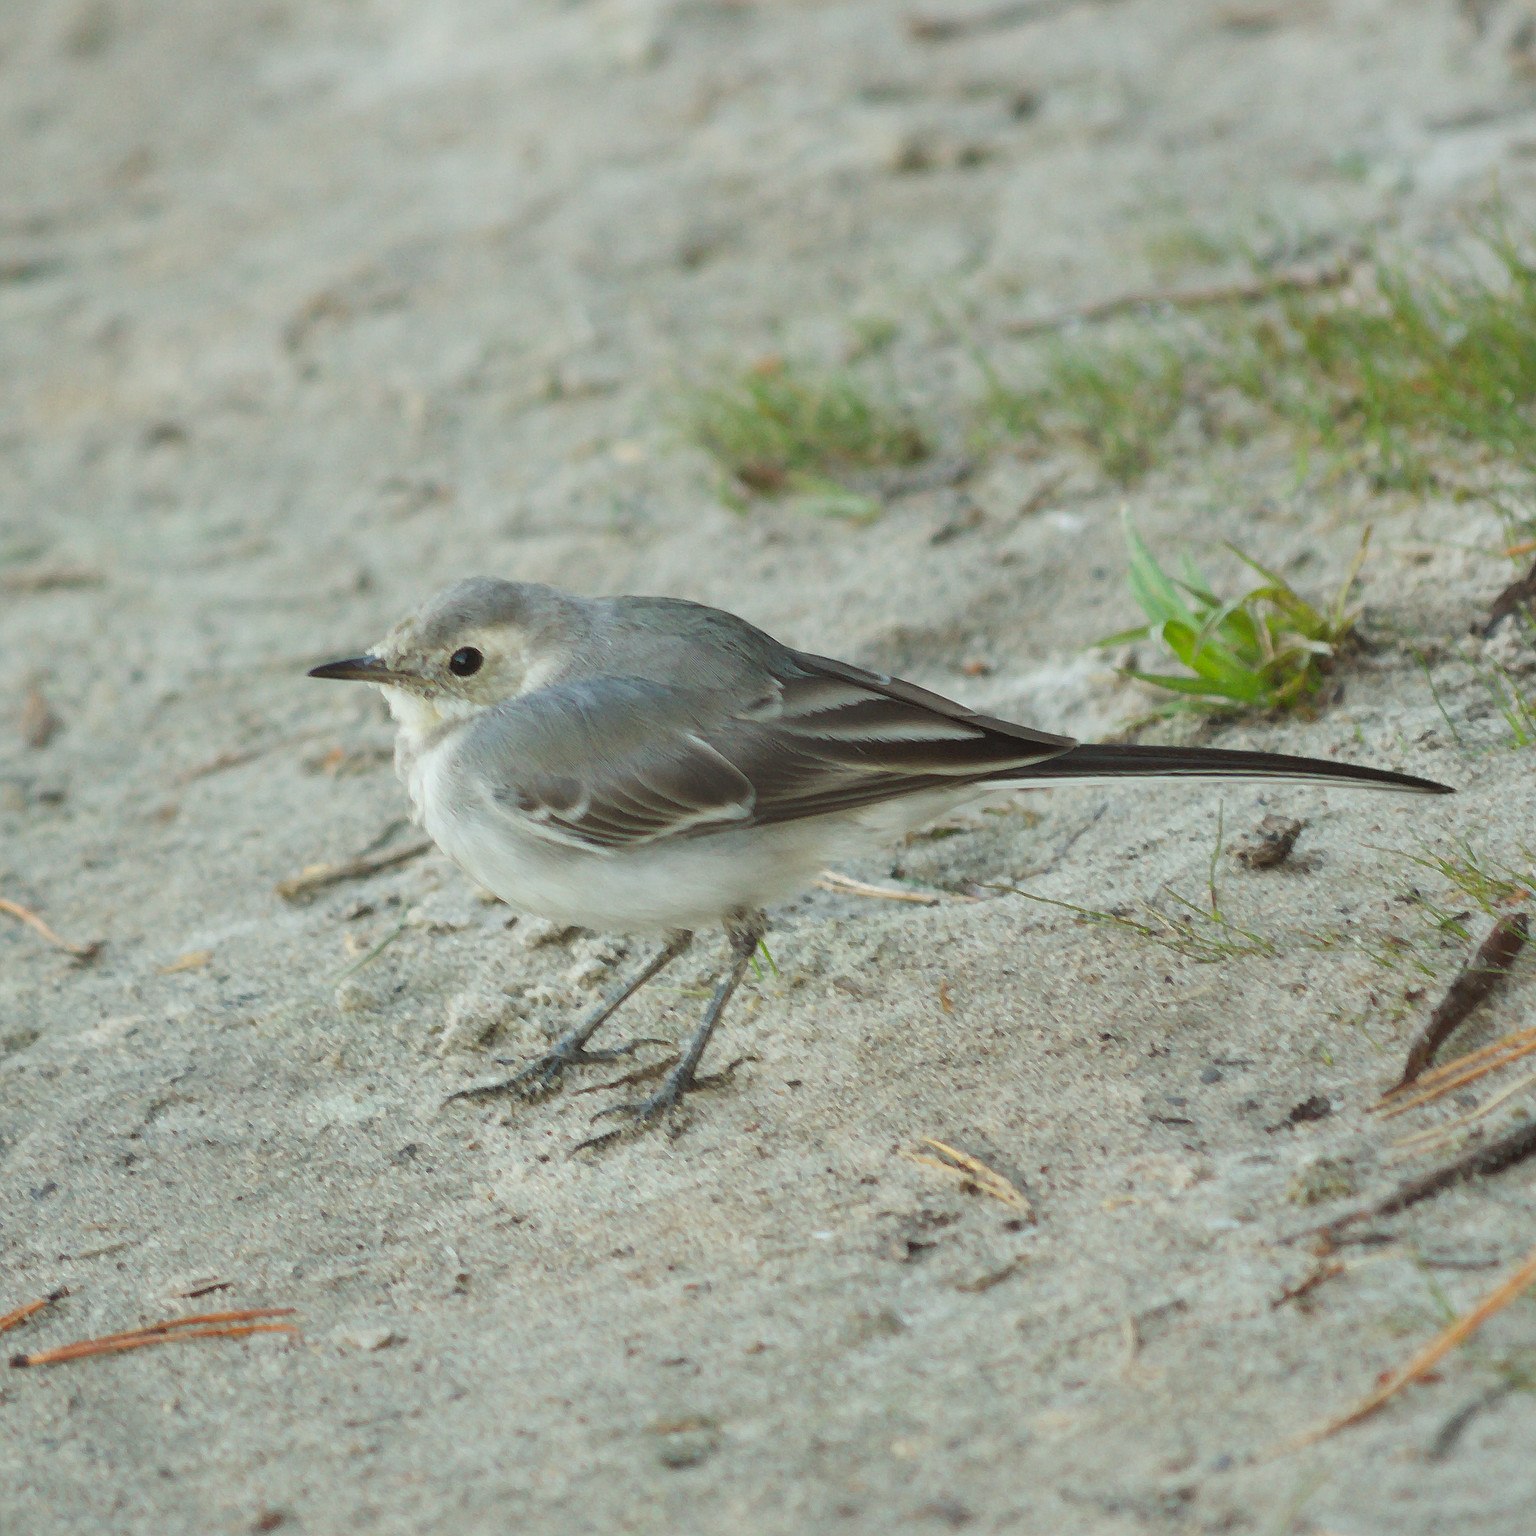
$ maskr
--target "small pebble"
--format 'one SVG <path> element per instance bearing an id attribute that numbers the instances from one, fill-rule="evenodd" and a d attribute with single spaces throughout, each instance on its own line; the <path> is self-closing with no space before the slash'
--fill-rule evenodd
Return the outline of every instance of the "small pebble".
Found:
<path id="1" fill-rule="evenodd" d="M 333 1341 L 342 1348 L 366 1352 L 377 1351 L 404 1341 L 403 1336 L 394 1329 L 383 1325 L 344 1327 L 334 1332 Z"/>
<path id="2" fill-rule="evenodd" d="M 1269 814 L 1265 816 L 1253 833 L 1233 848 L 1232 855 L 1236 861 L 1250 869 L 1263 869 L 1277 866 L 1288 860 L 1306 823 L 1302 820 Z"/>

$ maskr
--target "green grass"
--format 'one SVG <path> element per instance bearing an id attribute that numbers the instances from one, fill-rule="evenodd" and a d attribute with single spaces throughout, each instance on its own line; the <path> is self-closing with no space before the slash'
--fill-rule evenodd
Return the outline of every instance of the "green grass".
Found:
<path id="1" fill-rule="evenodd" d="M 1536 536 L 1536 512 L 1531 508 L 1529 486 L 1515 483 L 1504 485 L 1485 485 L 1478 488 L 1475 498 L 1481 507 L 1497 516 L 1503 527 L 1506 552 L 1512 560 L 1519 562 L 1521 555 L 1529 555 L 1532 551 L 1525 545 Z"/>
<path id="2" fill-rule="evenodd" d="M 1530 473 L 1536 466 L 1536 260 L 1497 214 L 1477 228 L 1478 258 L 1450 272 L 1378 256 L 1363 283 L 1300 291 L 1279 285 L 1262 302 L 1217 302 L 1134 323 L 1112 343 L 1097 336 L 1047 343 L 1044 380 L 1028 387 L 1010 386 L 988 365 L 981 415 L 994 429 L 1039 445 L 1070 442 L 1085 449 L 1110 479 L 1129 484 L 1160 462 L 1179 423 L 1189 420 L 1208 440 L 1241 439 L 1273 427 L 1289 432 L 1299 461 L 1321 450 L 1337 466 L 1365 471 L 1379 487 L 1418 490 L 1433 482 L 1436 458 L 1457 447 Z"/>
<path id="3" fill-rule="evenodd" d="M 1536 1350 L 1526 1347 L 1500 1352 L 1490 1349 L 1482 1339 L 1470 1338 L 1459 1347 L 1459 1356 L 1474 1366 L 1494 1375 L 1503 1391 L 1536 1393 Z M 1414 1253 L 1412 1258 L 1423 1279 L 1442 1328 L 1455 1321 L 1462 1313 L 1421 1255 Z M 1529 1304 L 1528 1295 L 1519 1299 Z"/>
<path id="4" fill-rule="evenodd" d="M 1462 839 L 1448 852 L 1424 845 L 1417 853 L 1399 849 L 1378 848 L 1445 882 L 1440 891 L 1431 893 L 1413 886 L 1408 895 L 1438 937 L 1462 945 L 1471 942 L 1472 934 L 1466 922 L 1471 906 L 1489 918 L 1499 919 L 1536 898 L 1536 853 L 1522 845 L 1516 847 L 1519 865 L 1500 862 L 1478 852 L 1469 839 Z"/>
<path id="5" fill-rule="evenodd" d="M 1183 220 L 1176 220 L 1150 233 L 1142 242 L 1142 251 L 1157 278 L 1167 280 L 1194 270 L 1222 265 L 1245 254 L 1239 241 L 1231 235 L 1220 234 Z"/>
<path id="6" fill-rule="evenodd" d="M 1530 868 L 1531 850 L 1520 848 L 1519 853 L 1528 863 L 1525 869 L 1499 863 L 1478 854 L 1469 841 L 1463 840 L 1451 854 L 1428 850 L 1418 853 L 1404 853 L 1400 855 L 1413 865 L 1436 874 L 1445 880 L 1453 892 L 1468 900 L 1487 916 L 1504 916 L 1511 907 L 1536 898 L 1536 869 Z M 1454 917 L 1437 904 L 1421 898 L 1425 907 L 1446 925 L 1454 922 Z"/>
<path id="7" fill-rule="evenodd" d="M 1496 665 L 1480 675 L 1507 730 L 1509 747 L 1518 750 L 1536 744 L 1536 704 L 1505 669 Z"/>
<path id="8" fill-rule="evenodd" d="M 1066 910 L 1086 922 L 1115 927 L 1197 963 L 1215 963 L 1247 955 L 1275 956 L 1279 952 L 1274 940 L 1235 924 L 1218 909 L 1208 910 L 1197 902 L 1169 890 L 1162 894 L 1175 905 L 1172 913 L 1151 904 L 1143 904 L 1139 918 L 1122 911 L 1090 908 L 1039 895 L 1008 884 L 993 887 L 1041 904 Z"/>
<path id="9" fill-rule="evenodd" d="M 1173 343 L 1151 337 L 1144 343 L 1123 346 L 1054 344 L 1047 357 L 1044 384 L 1027 390 L 1011 389 L 995 376 L 990 378 L 981 414 L 1004 432 L 1039 442 L 1066 441 L 1083 448 L 1113 480 L 1128 485 L 1153 468 L 1184 406 L 1189 384 L 1189 358 Z"/>
<path id="10" fill-rule="evenodd" d="M 685 402 L 683 426 L 688 439 L 711 455 L 740 490 L 759 495 L 808 494 L 835 499 L 853 472 L 913 464 L 931 453 L 930 442 L 913 409 L 871 385 L 852 369 L 819 369 L 774 359 L 694 391 Z"/>
<path id="11" fill-rule="evenodd" d="M 1324 954 L 1347 949 L 1361 954 L 1403 980 L 1405 991 L 1397 1000 L 1372 998 L 1368 1010 L 1348 1022 L 1362 1029 L 1371 1016 L 1398 1023 L 1409 1011 L 1414 990 L 1459 967 L 1467 931 L 1460 914 L 1416 891 L 1412 895 L 1431 922 L 1433 933 L 1407 934 L 1356 921 L 1345 927 L 1322 928 L 1310 925 L 1264 932 L 1246 927 L 1227 912 L 1217 876 L 1224 846 L 1221 812 L 1207 870 L 1203 900 L 1164 886 L 1153 899 L 1111 910 L 1092 908 L 1040 895 L 1007 883 L 991 887 L 1073 914 L 1079 921 L 1109 927 L 1195 962 L 1211 965 L 1245 957 L 1273 958 L 1296 950 Z M 1536 888 L 1536 876 L 1489 867 L 1464 846 L 1449 856 L 1431 850 L 1417 855 L 1383 847 L 1375 851 L 1403 858 L 1443 877 L 1459 892 L 1490 913 L 1506 913 L 1509 903 Z"/>
<path id="12" fill-rule="evenodd" d="M 1376 262 L 1371 297 L 1283 295 L 1276 315 L 1249 330 L 1247 362 L 1230 376 L 1297 430 L 1336 452 L 1363 451 L 1377 480 L 1416 489 L 1430 480 L 1428 450 L 1447 441 L 1474 445 L 1528 469 L 1536 463 L 1536 267 L 1501 224 L 1484 229 L 1480 243 L 1495 272 L 1449 274 Z"/>
<path id="13" fill-rule="evenodd" d="M 1522 750 L 1536 744 L 1536 702 L 1517 678 L 1495 662 L 1488 662 L 1475 668 L 1475 678 L 1486 693 L 1504 727 L 1501 740 L 1494 744 L 1497 750 Z M 1474 750 L 1451 714 L 1437 682 L 1429 658 L 1416 650 L 1415 657 L 1446 729 L 1457 749 L 1465 755 L 1472 755 Z"/>
<path id="14" fill-rule="evenodd" d="M 1320 610 L 1302 597 L 1281 576 L 1230 545 L 1230 552 L 1264 579 L 1235 597 L 1219 598 L 1186 555 L 1179 578 L 1170 575 L 1158 563 L 1127 519 L 1123 526 L 1129 554 L 1128 576 L 1132 595 L 1149 622 L 1099 641 L 1101 647 L 1152 639 L 1185 673 L 1129 671 L 1127 675 L 1177 696 L 1166 708 L 1276 711 L 1304 706 L 1320 689 L 1340 649 L 1352 631 L 1358 614 L 1349 605 L 1349 596 L 1366 553 L 1369 530 L 1356 559 L 1330 605 Z"/>
<path id="15" fill-rule="evenodd" d="M 997 885 L 992 888 L 1015 894 L 1035 902 L 1069 911 L 1084 921 L 1118 928 L 1198 963 L 1215 963 L 1243 956 L 1275 957 L 1280 951 L 1275 941 L 1232 920 L 1222 906 L 1217 873 L 1223 847 L 1224 819 L 1219 807 L 1217 831 L 1207 870 L 1205 902 L 1198 901 L 1166 887 L 1158 894 L 1171 910 L 1150 902 L 1141 904 L 1141 916 L 1131 916 L 1128 912 L 1089 908 L 1036 894 L 1012 885 Z"/>
<path id="16" fill-rule="evenodd" d="M 967 344 L 984 386 L 972 409 L 979 445 L 1077 448 L 1113 482 L 1132 485 L 1179 448 L 1190 451 L 1262 437 L 1286 440 L 1299 477 L 1360 472 L 1378 489 L 1420 491 L 1475 466 L 1477 495 L 1512 509 L 1509 527 L 1536 527 L 1526 510 L 1536 469 L 1536 262 L 1531 240 L 1496 212 L 1474 227 L 1474 247 L 1459 264 L 1433 264 L 1380 254 L 1344 280 L 1297 288 L 1279 271 L 1263 294 L 1178 300 L 1024 345 L 1033 376 L 1022 384 L 978 345 Z M 819 497 L 826 510 L 866 515 L 878 508 L 858 482 L 874 471 L 909 465 L 930 454 L 935 437 L 924 414 L 881 370 L 900 330 L 894 321 L 876 317 L 853 323 L 852 363 L 825 367 L 774 358 L 691 391 L 682 404 L 682 430 L 720 464 L 737 495 Z M 1501 486 L 1488 490 L 1489 469 L 1508 471 Z"/>

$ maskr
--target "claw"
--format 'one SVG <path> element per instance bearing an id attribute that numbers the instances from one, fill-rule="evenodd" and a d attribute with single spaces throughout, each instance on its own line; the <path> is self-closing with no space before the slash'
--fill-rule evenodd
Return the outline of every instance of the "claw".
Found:
<path id="1" fill-rule="evenodd" d="M 582 1152 L 600 1149 L 618 1140 L 625 1134 L 629 1127 L 622 1127 L 583 1140 L 571 1147 L 567 1155 L 573 1157 Z"/>
<path id="2" fill-rule="evenodd" d="M 669 1056 L 637 1067 L 619 1077 L 573 1090 L 575 1094 L 583 1095 L 606 1092 L 653 1080 L 660 1077 L 676 1065 L 680 1058 L 674 1050 Z"/>
<path id="3" fill-rule="evenodd" d="M 735 1059 L 719 1072 L 705 1077 L 694 1077 L 692 1072 L 674 1069 L 656 1092 L 643 1100 L 627 1101 L 600 1109 L 591 1116 L 591 1123 L 610 1117 L 626 1117 L 626 1123 L 583 1140 L 571 1148 L 570 1155 L 605 1147 L 631 1134 L 651 1128 L 664 1120 L 668 1121 L 668 1135 L 675 1139 L 686 1127 L 686 1119 L 679 1117 L 685 1095 L 693 1091 L 720 1086 L 730 1081 L 739 1065 L 759 1059 L 749 1055 Z M 631 1074 L 625 1081 L 631 1081 L 641 1074 Z"/>
<path id="4" fill-rule="evenodd" d="M 643 1100 L 626 1102 L 600 1109 L 591 1117 L 593 1122 L 610 1117 L 625 1117 L 626 1123 L 582 1141 L 571 1149 L 571 1155 L 609 1145 L 627 1135 L 649 1128 L 681 1108 L 681 1100 L 691 1084 L 670 1075 L 667 1080 L 657 1092 Z M 673 1137 L 681 1132 L 681 1124 L 671 1128 Z"/>
<path id="5" fill-rule="evenodd" d="M 636 1037 L 619 1046 L 602 1048 L 573 1047 L 563 1050 L 557 1045 L 544 1055 L 528 1063 L 524 1058 L 491 1058 L 498 1066 L 520 1066 L 520 1071 L 509 1081 L 514 1081 L 536 1069 L 548 1068 L 557 1058 L 566 1065 L 581 1065 L 614 1061 L 633 1055 L 640 1046 L 669 1046 L 671 1042 L 659 1037 Z"/>
<path id="6" fill-rule="evenodd" d="M 717 1072 L 695 1078 L 690 1086 L 694 1089 L 712 1089 L 726 1085 L 733 1081 L 737 1069 L 745 1064 L 760 1062 L 761 1058 L 754 1054 L 748 1053 L 734 1059 Z"/>
<path id="7" fill-rule="evenodd" d="M 474 1085 L 453 1092 L 444 1099 L 444 1104 L 459 1100 L 476 1101 L 512 1093 L 531 1101 L 553 1092 L 564 1072 L 571 1067 L 605 1063 L 631 1056 L 640 1046 L 667 1044 L 652 1037 L 639 1037 L 617 1047 L 590 1049 L 580 1045 L 556 1046 L 543 1055 L 527 1063 L 509 1078 L 498 1082 Z M 510 1065 L 510 1061 L 499 1060 L 497 1064 Z"/>
<path id="8" fill-rule="evenodd" d="M 592 1115 L 593 1122 L 603 1118 L 625 1116 L 625 1123 L 579 1142 L 571 1148 L 570 1155 L 607 1146 L 627 1136 L 649 1128 L 672 1115 L 681 1108 L 681 1098 L 686 1088 L 673 1089 L 670 1081 L 655 1094 L 644 1100 L 627 1102 L 605 1108 Z M 673 1138 L 682 1132 L 683 1125 L 675 1122 L 668 1129 Z"/>
<path id="9" fill-rule="evenodd" d="M 595 1111 L 590 1118 L 592 1122 L 609 1117 L 628 1115 L 639 1122 L 649 1117 L 644 1113 L 651 1100 L 624 1102 Z"/>

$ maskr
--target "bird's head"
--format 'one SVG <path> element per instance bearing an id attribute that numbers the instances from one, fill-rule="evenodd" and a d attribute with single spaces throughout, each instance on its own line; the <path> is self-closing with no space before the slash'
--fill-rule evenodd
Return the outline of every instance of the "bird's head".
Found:
<path id="1" fill-rule="evenodd" d="M 549 586 L 474 577 L 447 587 L 394 626 L 380 643 L 361 656 L 319 665 L 308 672 L 311 677 L 369 682 L 379 686 L 395 719 L 405 728 L 424 733 L 450 722 L 466 720 L 489 708 L 543 686 L 561 672 L 583 628 L 579 601 Z"/>

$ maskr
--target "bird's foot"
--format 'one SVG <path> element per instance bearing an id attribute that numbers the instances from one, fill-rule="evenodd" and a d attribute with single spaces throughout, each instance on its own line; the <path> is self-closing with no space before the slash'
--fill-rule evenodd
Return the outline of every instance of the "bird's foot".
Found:
<path id="1" fill-rule="evenodd" d="M 571 1148 L 571 1155 L 608 1147 L 625 1137 L 665 1123 L 670 1137 L 679 1136 L 688 1123 L 682 1113 L 684 1096 L 690 1092 L 717 1087 L 729 1081 L 738 1067 L 756 1057 L 744 1056 L 733 1061 L 719 1072 L 697 1077 L 691 1064 L 680 1063 L 670 1071 L 658 1090 L 644 1099 L 617 1104 L 598 1111 L 592 1121 L 613 1117 L 623 1122 L 613 1128 L 585 1139 Z M 649 1074 L 643 1070 L 620 1081 L 627 1082 Z"/>
<path id="2" fill-rule="evenodd" d="M 563 1039 L 555 1043 L 548 1051 L 528 1062 L 509 1078 L 496 1082 L 470 1086 L 448 1095 L 444 1103 L 460 1100 L 478 1101 L 509 1094 L 533 1101 L 554 1092 L 565 1072 L 574 1067 L 608 1063 L 632 1056 L 640 1046 L 666 1043 L 642 1036 L 616 1047 L 593 1049 L 574 1039 Z"/>

